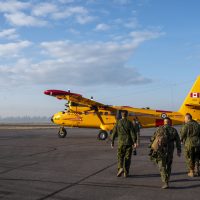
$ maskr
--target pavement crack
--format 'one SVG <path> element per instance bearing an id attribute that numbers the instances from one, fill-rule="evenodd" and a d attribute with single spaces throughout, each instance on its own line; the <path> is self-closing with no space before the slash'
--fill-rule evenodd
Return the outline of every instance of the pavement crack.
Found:
<path id="1" fill-rule="evenodd" d="M 86 183 L 82 183 L 78 185 L 86 186 L 97 187 L 113 188 L 130 188 L 137 187 L 152 188 L 159 188 L 161 187 L 152 185 L 138 184 L 122 184 L 124 185 L 118 184 L 102 183 L 88 182 Z"/>
<path id="2" fill-rule="evenodd" d="M 13 168 L 6 170 L 5 170 L 1 172 L 0 173 L 0 174 L 4 174 L 14 170 L 18 169 L 29 166 L 35 165 L 39 163 L 40 162 L 34 162 L 36 163 L 27 164 L 23 165 Z"/>
<path id="3" fill-rule="evenodd" d="M 58 148 L 53 148 L 53 149 L 46 151 L 36 153 L 27 155 L 27 156 L 32 157 L 32 156 L 44 154 L 49 153 L 53 151 L 56 151 L 57 149 Z"/>
<path id="4" fill-rule="evenodd" d="M 47 180 L 30 179 L 16 178 L 1 178 L 0 176 L 0 180 L 5 181 L 15 181 L 30 182 L 36 182 L 45 183 L 60 184 L 66 185 L 67 184 L 74 184 L 70 182 L 53 181 Z"/>

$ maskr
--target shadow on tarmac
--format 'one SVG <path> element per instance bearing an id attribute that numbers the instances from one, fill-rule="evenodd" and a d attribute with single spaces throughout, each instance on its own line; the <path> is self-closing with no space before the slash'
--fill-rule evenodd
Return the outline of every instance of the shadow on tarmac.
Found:
<path id="1" fill-rule="evenodd" d="M 169 181 L 172 183 L 181 183 L 179 182 L 184 183 L 190 182 L 193 183 L 197 183 L 199 184 L 195 184 L 187 186 L 180 186 L 176 187 L 174 186 L 169 188 L 176 189 L 184 189 L 199 188 L 200 186 L 200 181 L 199 177 L 193 177 L 195 178 L 187 179 L 188 178 L 175 180 Z"/>
<path id="2" fill-rule="evenodd" d="M 130 175 L 129 178 L 147 178 L 160 177 L 160 174 L 158 173 L 154 174 L 148 174 L 134 175 Z M 172 173 L 171 176 L 174 176 L 188 174 L 185 172 L 178 172 L 176 173 Z"/>

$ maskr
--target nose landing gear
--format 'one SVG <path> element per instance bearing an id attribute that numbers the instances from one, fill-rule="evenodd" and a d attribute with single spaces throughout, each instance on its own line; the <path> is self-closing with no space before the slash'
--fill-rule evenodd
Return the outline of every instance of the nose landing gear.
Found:
<path id="1" fill-rule="evenodd" d="M 59 131 L 58 132 L 58 137 L 61 138 L 65 138 L 67 134 L 67 132 L 65 128 L 64 127 L 60 127 Z"/>

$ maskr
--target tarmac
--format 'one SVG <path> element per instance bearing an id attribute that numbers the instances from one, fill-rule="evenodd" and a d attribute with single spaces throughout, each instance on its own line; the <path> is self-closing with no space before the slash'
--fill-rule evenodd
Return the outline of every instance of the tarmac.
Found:
<path id="1" fill-rule="evenodd" d="M 131 199 L 136 200 L 163 200 L 167 199 L 176 200 L 197 200 L 200 196 L 200 177 L 190 178 L 187 176 L 184 156 L 180 158 L 176 156 L 176 150 L 174 156 L 173 170 L 170 185 L 170 189 L 165 190 L 161 189 L 161 182 L 157 166 L 149 160 L 148 153 L 148 146 L 150 137 L 153 133 L 155 129 L 145 129 L 141 130 L 141 144 L 137 152 L 137 155 L 132 157 L 132 163 L 129 178 L 116 178 L 117 168 L 117 161 L 116 157 L 117 145 L 111 150 L 109 140 L 103 141 L 97 140 L 98 129 L 68 129 L 68 134 L 66 138 L 58 138 L 57 133 L 57 128 L 47 127 L 40 127 L 40 125 L 31 127 L 22 126 L 24 128 L 4 126 L 0 128 L 0 199 L 11 200 L 86 200 L 127 200 Z"/>

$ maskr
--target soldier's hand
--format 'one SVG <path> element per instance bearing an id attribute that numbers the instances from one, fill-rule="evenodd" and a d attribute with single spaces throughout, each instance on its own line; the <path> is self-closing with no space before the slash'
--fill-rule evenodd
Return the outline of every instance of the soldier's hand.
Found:
<path id="1" fill-rule="evenodd" d="M 114 146 L 114 145 L 115 144 L 111 143 L 111 147 L 113 150 Z"/>
<path id="2" fill-rule="evenodd" d="M 133 146 L 134 149 L 137 148 L 137 144 L 135 142 Z"/>

